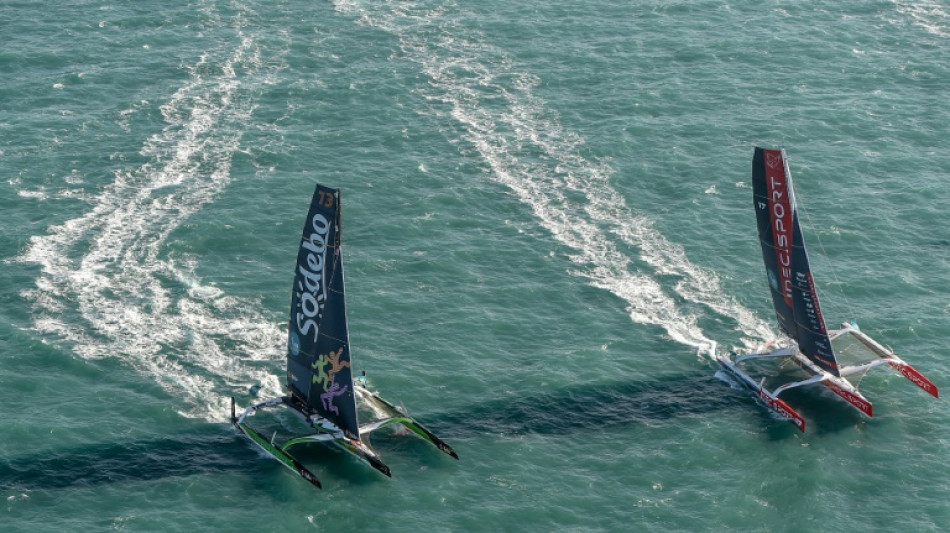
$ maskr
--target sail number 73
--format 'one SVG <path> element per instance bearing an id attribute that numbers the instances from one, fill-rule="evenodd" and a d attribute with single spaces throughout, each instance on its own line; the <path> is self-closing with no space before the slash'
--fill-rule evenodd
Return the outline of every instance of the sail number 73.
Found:
<path id="1" fill-rule="evenodd" d="M 328 209 L 332 209 L 334 205 L 334 195 L 330 192 L 321 190 L 317 192 L 319 193 L 318 203 L 320 206 Z"/>

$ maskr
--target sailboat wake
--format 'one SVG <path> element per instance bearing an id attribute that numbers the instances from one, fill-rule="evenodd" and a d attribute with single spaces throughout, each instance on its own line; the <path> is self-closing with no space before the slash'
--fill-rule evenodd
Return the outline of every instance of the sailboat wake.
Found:
<path id="1" fill-rule="evenodd" d="M 745 335 L 759 340 L 772 337 L 766 324 L 732 298 L 724 295 L 716 274 L 689 262 L 682 247 L 672 242 L 655 229 L 650 219 L 630 208 L 611 183 L 613 171 L 606 163 L 586 158 L 581 152 L 582 138 L 561 127 L 557 116 L 533 91 L 540 81 L 521 70 L 506 52 L 487 43 L 484 35 L 458 24 L 455 12 L 466 9 L 455 1 L 434 6 L 424 1 L 387 0 L 358 2 L 340 0 L 335 4 L 338 11 L 357 18 L 361 23 L 390 32 L 397 37 L 404 56 L 419 64 L 430 79 L 424 92 L 438 115 L 444 108 L 463 128 L 465 137 L 491 169 L 490 177 L 510 190 L 514 196 L 531 208 L 536 219 L 558 242 L 568 248 L 574 275 L 625 300 L 634 322 L 661 326 L 672 340 L 692 347 L 712 344 L 700 329 L 694 313 L 682 311 L 680 300 L 692 302 L 734 320 Z M 656 281 L 659 275 L 676 277 L 679 281 L 669 290 Z M 639 255 L 631 258 L 624 249 L 638 249 Z M 637 262 L 648 264 L 652 272 L 635 267 Z"/>
<path id="2" fill-rule="evenodd" d="M 184 415 L 220 421 L 228 407 L 220 401 L 220 388 L 253 382 L 261 383 L 265 389 L 280 390 L 276 376 L 241 360 L 269 358 L 281 335 L 277 326 L 260 315 L 258 304 L 226 296 L 214 286 L 200 285 L 194 272 L 195 260 L 187 256 L 170 254 L 166 250 L 169 236 L 192 214 L 214 200 L 230 181 L 230 164 L 253 108 L 249 94 L 266 74 L 254 39 L 237 23 L 238 44 L 228 43 L 221 50 L 208 52 L 191 69 L 191 78 L 160 108 L 167 126 L 144 143 L 141 153 L 150 159 L 139 168 L 117 172 L 114 181 L 93 199 L 91 211 L 49 229 L 46 235 L 33 237 L 19 260 L 38 263 L 43 267 L 34 288 L 23 295 L 34 303 L 36 329 L 66 341 L 77 354 L 86 359 L 119 358 L 143 374 L 155 379 L 169 394 L 185 399 Z"/>

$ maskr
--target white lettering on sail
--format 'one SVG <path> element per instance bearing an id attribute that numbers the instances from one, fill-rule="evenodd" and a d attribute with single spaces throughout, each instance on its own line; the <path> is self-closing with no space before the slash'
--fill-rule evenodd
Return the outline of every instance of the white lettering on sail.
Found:
<path id="1" fill-rule="evenodd" d="M 315 343 L 319 332 L 318 319 L 326 299 L 326 280 L 324 274 L 325 258 L 327 246 L 326 239 L 330 227 L 330 223 L 323 214 L 317 213 L 311 220 L 312 233 L 302 240 L 301 249 L 309 251 L 302 264 L 298 264 L 298 271 L 299 275 L 295 289 L 295 297 L 299 308 L 295 317 L 295 325 L 302 335 L 312 335 Z"/>
<path id="2" fill-rule="evenodd" d="M 788 306 L 792 306 L 791 237 L 788 232 L 792 226 L 792 213 L 782 159 L 780 151 L 765 150 L 766 174 L 771 207 L 770 218 L 772 223 L 773 245 L 775 249 L 780 290 Z"/>

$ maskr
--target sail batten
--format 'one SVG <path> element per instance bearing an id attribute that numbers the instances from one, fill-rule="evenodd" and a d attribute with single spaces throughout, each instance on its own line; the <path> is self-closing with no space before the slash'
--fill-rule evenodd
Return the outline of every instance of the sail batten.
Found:
<path id="1" fill-rule="evenodd" d="M 824 370 L 838 376 L 839 371 L 821 310 L 805 247 L 790 173 L 784 151 L 756 148 L 753 160 L 753 192 L 760 242 L 774 306 L 781 331 L 797 343 L 801 352 L 810 360 Z"/>
<path id="2" fill-rule="evenodd" d="M 343 260 L 341 248 L 341 223 L 340 190 L 317 185 L 303 231 L 295 271 L 291 303 L 288 339 L 288 368 L 287 383 L 293 397 L 315 414 L 336 426 L 351 438 L 359 438 L 359 429 L 352 375 L 343 276 Z"/>

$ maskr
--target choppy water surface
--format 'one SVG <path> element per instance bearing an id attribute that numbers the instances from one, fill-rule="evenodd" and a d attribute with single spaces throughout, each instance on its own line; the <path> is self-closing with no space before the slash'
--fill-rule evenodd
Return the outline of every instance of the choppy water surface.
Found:
<path id="1" fill-rule="evenodd" d="M 0 393 L 8 414 L 0 436 L 0 471 L 6 524 L 23 531 L 106 529 L 137 531 L 227 530 L 520 531 L 653 531 L 946 530 L 949 418 L 942 406 L 895 374 L 880 370 L 863 378 L 860 388 L 876 405 L 872 420 L 817 389 L 793 397 L 809 421 L 808 434 L 771 418 L 694 353 L 702 342 L 745 348 L 775 335 L 754 226 L 749 179 L 753 145 L 787 149 L 826 317 L 831 326 L 853 318 L 943 387 L 946 383 L 950 235 L 943 226 L 950 160 L 946 154 L 950 8 L 938 2 L 755 3 L 695 2 L 457 2 L 358 0 L 310 3 L 207 0 L 180 7 L 152 2 L 43 4 L 7 3 L 0 8 L 0 178 L 2 293 Z M 356 364 L 383 394 L 404 404 L 460 453 L 458 464 L 411 437 L 376 436 L 373 442 L 395 474 L 390 481 L 333 450 L 315 447 L 300 454 L 326 486 L 317 492 L 238 437 L 227 423 L 229 395 L 249 403 L 248 386 L 260 383 L 265 395 L 280 393 L 286 315 L 296 242 L 314 182 L 343 188 L 350 324 Z"/>

